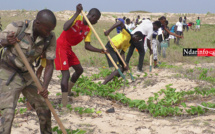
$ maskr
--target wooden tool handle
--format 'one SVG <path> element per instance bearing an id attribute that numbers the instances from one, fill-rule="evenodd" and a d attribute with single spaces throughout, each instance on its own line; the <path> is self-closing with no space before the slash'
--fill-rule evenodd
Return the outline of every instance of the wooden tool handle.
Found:
<path id="1" fill-rule="evenodd" d="M 106 47 L 105 47 L 97 33 L 88 19 L 83 11 L 83 9 L 81 12 L 84 18 L 87 22 L 91 29 L 94 33 L 99 42 L 105 51 L 106 49 L 107 51 Z M 109 53 L 107 55 L 108 57 L 111 61 L 114 66 L 118 71 L 119 68 L 118 67 L 112 58 Z"/>
<path id="2" fill-rule="evenodd" d="M 83 9 L 81 12 L 84 18 L 87 22 L 91 29 L 94 33 L 99 42 L 103 48 L 104 50 L 108 50 L 106 48 L 99 37 L 97 33 L 90 22 L 87 17 L 83 11 Z"/>
<path id="3" fill-rule="evenodd" d="M 41 86 L 40 82 L 34 72 L 27 59 L 21 49 L 18 43 L 15 44 L 15 49 L 16 49 L 23 62 L 28 70 L 32 78 L 36 84 L 37 87 L 39 91 L 42 91 L 42 84 Z M 63 133 L 63 134 L 67 134 L 67 133 L 61 121 L 55 111 L 52 105 L 48 99 L 49 98 L 45 98 L 45 101 L 47 105 L 52 113 L 59 126 Z"/>
<path id="4" fill-rule="evenodd" d="M 111 44 L 117 54 L 123 63 L 124 67 L 128 66 L 127 65 L 125 62 L 117 49 L 109 36 L 107 36 L 109 41 L 110 41 Z M 105 33 L 105 28 L 104 31 Z"/>
<path id="5" fill-rule="evenodd" d="M 150 55 L 150 66 L 152 66 L 152 56 L 154 55 Z"/>
<path id="6" fill-rule="evenodd" d="M 124 67 L 127 67 L 127 65 L 118 51 L 114 44 L 109 36 L 108 37 L 107 35 L 108 39 L 112 45 L 114 49 L 120 58 L 123 63 Z M 134 80 L 134 78 L 131 73 L 129 69 L 128 72 L 130 75 L 133 82 Z M 105 28 L 104 31 L 105 33 Z"/>

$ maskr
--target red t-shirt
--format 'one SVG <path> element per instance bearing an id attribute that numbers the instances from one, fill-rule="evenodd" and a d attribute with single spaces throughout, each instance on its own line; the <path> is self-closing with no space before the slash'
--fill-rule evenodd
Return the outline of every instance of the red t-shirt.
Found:
<path id="1" fill-rule="evenodd" d="M 85 40 L 85 42 L 90 42 L 91 30 L 88 25 L 84 25 L 83 21 L 83 17 L 79 15 L 75 20 L 72 25 L 67 31 L 63 31 L 60 36 L 57 40 L 57 47 L 65 48 L 68 49 L 66 48 L 71 48 L 71 46 L 74 46 L 81 42 L 84 38 Z"/>

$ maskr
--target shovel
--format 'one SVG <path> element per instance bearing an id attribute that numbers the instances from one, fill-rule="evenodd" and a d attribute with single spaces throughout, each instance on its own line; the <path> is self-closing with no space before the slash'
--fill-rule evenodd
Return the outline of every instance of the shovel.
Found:
<path id="1" fill-rule="evenodd" d="M 39 91 L 42 91 L 42 84 L 41 86 L 40 82 L 34 72 L 27 59 L 21 49 L 18 43 L 17 42 L 14 46 L 22 60 L 29 72 L 32 78 L 36 84 L 37 87 Z M 48 99 L 49 98 L 44 98 L 46 103 L 53 115 L 59 126 L 63 133 L 63 134 L 67 134 L 67 133 L 61 121 L 55 111 L 52 105 Z"/>
<path id="2" fill-rule="evenodd" d="M 153 55 L 151 53 L 150 58 L 150 73 L 152 70 L 152 57 Z"/>
<path id="3" fill-rule="evenodd" d="M 153 54 L 151 54 L 150 57 L 150 73 L 152 70 L 152 58 Z M 150 40 L 151 48 L 152 46 L 152 36 Z"/>

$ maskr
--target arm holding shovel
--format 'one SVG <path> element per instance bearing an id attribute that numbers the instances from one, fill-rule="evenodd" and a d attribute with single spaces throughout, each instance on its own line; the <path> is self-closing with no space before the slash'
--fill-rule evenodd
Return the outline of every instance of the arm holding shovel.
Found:
<path id="1" fill-rule="evenodd" d="M 121 51 L 120 54 L 123 60 L 124 62 L 125 60 L 125 52 L 123 51 Z M 129 66 L 126 64 L 124 64 L 124 67 L 125 71 L 129 70 Z"/>
<path id="2" fill-rule="evenodd" d="M 95 17 L 97 16 L 92 16 L 90 17 L 95 18 L 90 21 L 89 19 L 90 15 L 88 13 L 87 17 L 83 11 L 81 11 L 82 14 L 84 18 L 84 23 L 87 23 L 95 35 L 101 45 L 106 52 L 107 48 L 105 47 L 97 33 L 93 27 L 92 24 L 95 24 L 97 22 L 98 18 Z M 111 62 L 118 72 L 123 79 L 125 79 L 125 77 L 122 73 L 118 66 L 117 66 L 115 62 L 109 53 L 107 53 L 107 57 L 109 58 Z"/>
<path id="3" fill-rule="evenodd" d="M 110 32 L 114 29 L 119 26 L 122 28 L 125 28 L 125 26 L 122 21 L 117 21 L 111 28 L 104 32 L 105 36 L 108 36 Z"/>
<path id="4" fill-rule="evenodd" d="M 47 64 L 45 69 L 44 76 L 43 91 L 40 92 L 38 89 L 38 93 L 45 98 L 48 98 L 48 86 L 52 77 L 51 77 L 53 73 L 54 65 L 54 60 L 46 60 L 46 64 Z"/>
<path id="5" fill-rule="evenodd" d="M 76 11 L 74 15 L 65 23 L 63 28 L 65 32 L 66 31 L 69 30 L 70 27 L 73 26 L 75 21 L 83 9 L 82 4 L 78 4 L 76 7 Z M 105 50 L 96 48 L 91 45 L 90 42 L 90 37 L 92 32 L 90 29 L 90 31 L 87 35 L 85 41 L 85 49 L 93 52 L 106 53 L 108 53 Z M 100 17 L 100 15 L 96 14 L 90 15 L 92 14 L 88 14 L 87 17 L 91 18 L 90 19 L 93 23 L 93 24 L 97 23 L 97 21 Z M 83 19 L 83 21 L 84 25 L 88 25 L 85 19 Z"/>

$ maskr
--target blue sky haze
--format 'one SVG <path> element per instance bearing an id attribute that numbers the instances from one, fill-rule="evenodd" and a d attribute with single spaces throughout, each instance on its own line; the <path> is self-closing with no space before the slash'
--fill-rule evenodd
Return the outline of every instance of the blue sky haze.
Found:
<path id="1" fill-rule="evenodd" d="M 46 8 L 50 9 L 54 11 L 71 10 L 75 10 L 75 8 L 78 3 L 82 3 L 84 10 L 87 11 L 92 8 L 95 7 L 99 9 L 100 11 L 105 12 L 127 12 L 137 10 L 143 10 L 151 12 L 177 13 L 206 13 L 208 12 L 215 13 L 215 0 L 0 0 L 1 3 L 0 10 L 14 10 L 18 9 L 33 10 L 40 10 Z"/>

